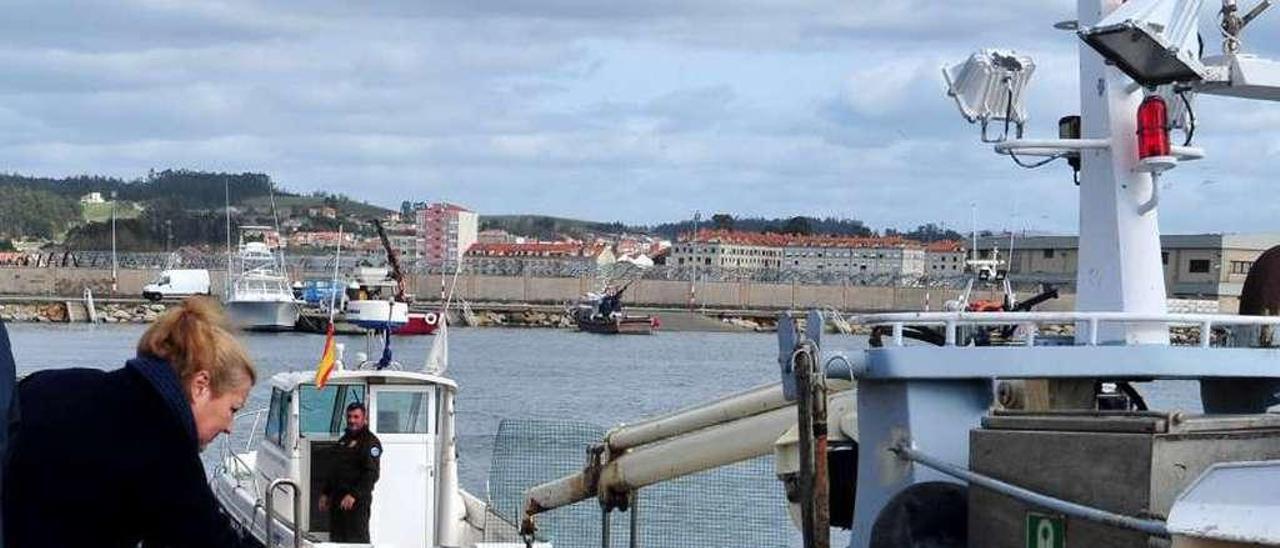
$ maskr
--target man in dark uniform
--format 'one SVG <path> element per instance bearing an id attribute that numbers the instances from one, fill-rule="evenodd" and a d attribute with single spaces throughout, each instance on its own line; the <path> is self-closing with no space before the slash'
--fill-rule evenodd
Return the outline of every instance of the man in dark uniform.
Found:
<path id="1" fill-rule="evenodd" d="M 362 403 L 356 402 L 349 405 L 346 410 L 347 429 L 338 442 L 337 461 L 333 475 L 326 484 L 319 501 L 320 511 L 329 511 L 331 542 L 368 543 L 372 492 L 379 475 L 382 447 L 379 440 L 368 428 L 367 410 Z"/>

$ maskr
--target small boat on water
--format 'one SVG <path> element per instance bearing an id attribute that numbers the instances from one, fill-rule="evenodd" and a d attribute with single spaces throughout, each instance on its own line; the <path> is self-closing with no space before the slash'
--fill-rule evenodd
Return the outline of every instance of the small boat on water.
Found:
<path id="1" fill-rule="evenodd" d="M 568 307 L 567 312 L 580 331 L 604 334 L 652 334 L 660 325 L 659 319 L 652 316 L 632 316 L 625 313 L 621 301 L 624 293 L 631 285 L 640 279 L 645 271 L 653 267 L 653 262 L 645 255 L 625 255 L 614 263 L 601 268 L 597 275 L 595 290 L 586 294 L 576 305 Z"/>
<path id="2" fill-rule="evenodd" d="M 394 300 L 397 283 L 389 276 L 388 269 L 376 267 L 358 267 L 352 281 L 336 283 L 337 288 L 329 288 L 336 284 L 329 280 L 309 280 L 304 286 L 303 294 L 307 303 L 313 307 L 310 311 L 304 311 L 298 322 L 298 330 L 325 334 L 329 321 L 328 307 L 332 301 L 336 309 L 333 320 L 337 332 L 347 334 L 362 334 L 368 331 L 389 331 L 394 335 L 432 335 L 438 328 L 441 314 L 435 311 L 410 312 L 409 303 Z M 340 291 L 336 296 L 331 291 Z"/>
<path id="3" fill-rule="evenodd" d="M 388 268 L 366 267 L 359 267 L 356 272 L 355 279 L 350 285 L 347 294 L 348 300 L 342 314 L 345 320 L 365 329 L 380 331 L 393 331 L 406 325 L 409 321 L 409 305 L 402 292 L 397 291 L 398 283 L 390 276 Z"/>
<path id="4" fill-rule="evenodd" d="M 330 526 L 327 513 L 319 511 L 320 488 L 337 466 L 335 448 L 343 432 L 346 405 L 362 401 L 369 409 L 369 429 L 381 439 L 381 478 L 374 487 L 369 531 L 373 546 L 445 546 L 499 548 L 525 548 L 514 524 L 493 511 L 484 501 L 459 487 L 454 411 L 455 381 L 436 373 L 385 369 L 344 370 L 340 364 L 322 388 L 316 386 L 313 372 L 283 372 L 270 378 L 272 390 L 269 407 L 239 416 L 236 420 L 255 425 L 243 452 L 234 451 L 226 440 L 211 480 L 216 499 L 232 520 L 265 546 L 330 547 L 354 545 L 329 542 Z"/>
<path id="5" fill-rule="evenodd" d="M 604 295 L 588 294 L 584 300 L 570 309 L 570 315 L 580 331 L 603 334 L 652 334 L 659 324 L 657 318 L 649 315 L 637 316 L 628 315 L 622 310 L 621 297 L 628 286 L 624 286 Z"/>
<path id="6" fill-rule="evenodd" d="M 299 302 L 295 299 L 288 277 L 285 273 L 282 262 L 270 243 L 277 238 L 275 231 L 269 227 L 257 226 L 241 226 L 240 237 L 235 263 L 237 267 L 231 276 L 226 299 L 226 308 L 233 323 L 242 329 L 257 331 L 292 331 L 299 317 Z"/>

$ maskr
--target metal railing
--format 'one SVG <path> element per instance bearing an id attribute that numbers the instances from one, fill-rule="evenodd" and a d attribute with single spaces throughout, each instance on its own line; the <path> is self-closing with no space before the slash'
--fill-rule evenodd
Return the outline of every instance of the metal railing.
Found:
<path id="1" fill-rule="evenodd" d="M 258 477 L 252 466 L 244 460 L 240 453 L 233 451 L 230 436 L 225 436 L 220 440 L 219 462 L 216 472 L 230 472 L 232 476 L 236 478 L 238 484 L 243 472 L 250 475 L 254 483 L 254 493 L 262 493 L 258 481 Z M 235 431 L 234 425 L 246 418 L 253 417 L 253 422 L 244 446 L 244 453 L 252 450 L 256 436 L 263 417 L 267 415 L 268 407 L 258 409 L 240 413 L 233 417 L 233 431 Z M 234 463 L 234 469 L 228 470 L 228 463 Z"/>
<path id="2" fill-rule="evenodd" d="M 274 505 L 274 492 L 282 486 L 291 487 L 293 503 L 293 518 L 291 523 L 293 532 L 293 548 L 300 548 L 302 544 L 301 513 L 301 491 L 296 482 L 287 478 L 278 478 L 271 482 L 265 494 L 265 504 L 266 520 L 265 529 L 268 545 L 274 545 L 272 532 L 276 516 Z"/>
<path id="3" fill-rule="evenodd" d="M 1073 325 L 1078 330 L 1083 330 L 1084 336 L 1077 339 L 1079 344 L 1098 346 L 1102 326 L 1119 324 L 1126 325 L 1140 324 L 1199 327 L 1198 346 L 1206 348 L 1211 346 L 1213 329 L 1217 327 L 1280 326 L 1280 316 L 1250 316 L 1207 314 L 1157 314 L 1118 312 L 917 312 L 866 315 L 850 317 L 849 322 L 863 325 L 892 327 L 892 346 L 903 346 L 905 326 L 943 326 L 945 346 L 955 346 L 957 342 L 957 330 L 962 327 L 1016 326 L 1025 328 L 1023 343 L 1027 346 L 1035 346 L 1035 336 L 1042 325 Z"/>

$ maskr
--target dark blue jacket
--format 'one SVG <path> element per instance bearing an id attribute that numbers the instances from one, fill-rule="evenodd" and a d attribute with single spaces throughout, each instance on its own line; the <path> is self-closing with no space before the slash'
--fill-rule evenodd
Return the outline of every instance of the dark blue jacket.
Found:
<path id="1" fill-rule="evenodd" d="M 9 412 L 12 401 L 13 391 L 16 380 L 16 368 L 13 358 L 7 332 L 4 323 L 0 320 L 0 463 L 4 463 L 3 457 L 8 446 L 8 434 Z M 0 491 L 3 491 L 3 474 L 0 472 Z M 4 547 L 3 536 L 0 533 L 0 548 Z M 0 520 L 0 532 L 4 524 Z"/>
<path id="2" fill-rule="evenodd" d="M 104 546 L 231 547 L 246 545 L 217 505 L 203 469 L 192 411 L 173 369 L 164 361 L 143 357 L 130 360 L 124 368 L 112 371 L 81 369 L 51 370 L 30 374 L 17 386 L 20 414 L 11 442 L 3 495 L 5 536 L 8 548 Z"/>

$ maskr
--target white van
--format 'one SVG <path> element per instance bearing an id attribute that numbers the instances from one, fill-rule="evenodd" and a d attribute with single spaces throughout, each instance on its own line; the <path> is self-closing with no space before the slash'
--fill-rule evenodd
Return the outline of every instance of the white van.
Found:
<path id="1" fill-rule="evenodd" d="M 165 297 L 182 297 L 200 294 L 211 294 L 211 285 L 209 272 L 205 270 L 185 269 L 187 270 L 164 270 L 154 282 L 143 287 L 142 296 L 151 301 L 158 301 Z"/>

